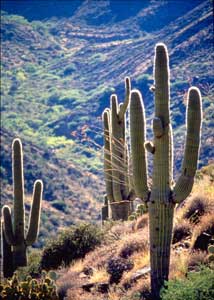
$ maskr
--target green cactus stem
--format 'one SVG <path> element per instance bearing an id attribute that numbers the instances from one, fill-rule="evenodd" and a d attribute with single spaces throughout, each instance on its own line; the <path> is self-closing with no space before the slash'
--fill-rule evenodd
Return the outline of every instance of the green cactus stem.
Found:
<path id="1" fill-rule="evenodd" d="M 106 191 L 110 207 L 109 211 L 110 211 L 109 217 L 110 217 L 116 220 L 117 218 L 126 219 L 127 211 L 130 211 L 132 209 L 132 205 L 128 205 L 127 200 L 129 200 L 130 194 L 131 188 L 130 190 L 129 178 L 128 174 L 129 170 L 128 163 L 129 165 L 129 158 L 126 139 L 126 114 L 127 108 L 129 104 L 131 87 L 130 80 L 128 77 L 125 80 L 125 99 L 123 103 L 118 104 L 117 96 L 112 94 L 110 103 L 111 109 L 105 109 L 103 113 L 104 133 L 104 173 L 105 177 Z"/>
<path id="2" fill-rule="evenodd" d="M 200 91 L 194 87 L 190 88 L 188 92 L 187 119 L 187 131 L 184 155 L 182 166 L 182 173 L 174 188 L 173 181 L 173 145 L 172 130 L 170 122 L 170 115 L 169 104 L 170 100 L 169 81 L 169 66 L 167 49 L 164 44 L 157 44 L 156 47 L 154 75 L 155 79 L 155 114 L 153 122 L 153 128 L 154 138 L 153 142 L 145 142 L 145 129 L 146 123 L 144 113 L 144 108 L 141 96 L 138 91 L 132 91 L 131 95 L 130 112 L 130 121 L 131 149 L 133 164 L 133 178 L 136 195 L 148 203 L 149 213 L 150 249 L 151 279 L 151 288 L 154 299 L 160 299 L 160 290 L 163 285 L 165 280 L 168 280 L 173 220 L 173 216 L 175 204 L 179 203 L 187 197 L 191 192 L 197 167 L 198 156 L 200 141 L 200 133 L 202 116 Z M 145 149 L 153 154 L 153 163 L 152 186 L 148 187 L 146 155 Z"/>
<path id="3" fill-rule="evenodd" d="M 2 258 L 2 266 L 3 274 L 4 278 L 11 278 L 13 275 L 14 270 L 13 265 L 13 258 L 12 249 L 11 245 L 7 242 L 5 235 L 5 233 L 3 227 L 3 221 L 1 221 L 1 236 Z"/>
<path id="4" fill-rule="evenodd" d="M 2 211 L 5 236 L 8 244 L 12 246 L 13 250 L 13 259 L 14 269 L 20 266 L 26 266 L 27 264 L 26 250 L 27 246 L 32 245 L 35 241 L 37 237 L 40 219 L 41 204 L 43 185 L 41 181 L 37 180 L 34 185 L 33 197 L 30 216 L 29 221 L 28 231 L 25 237 L 25 220 L 24 197 L 24 189 L 23 166 L 23 162 L 22 145 L 20 139 L 15 139 L 12 146 L 13 170 L 14 196 L 14 218 L 12 223 L 12 218 L 10 209 L 7 205 L 3 206 Z"/>
<path id="5" fill-rule="evenodd" d="M 112 173 L 111 154 L 111 143 L 110 138 L 111 140 L 110 123 L 110 111 L 109 109 L 105 109 L 102 116 L 104 125 L 104 173 L 106 188 L 107 197 L 110 202 L 113 202 L 113 192 Z"/>

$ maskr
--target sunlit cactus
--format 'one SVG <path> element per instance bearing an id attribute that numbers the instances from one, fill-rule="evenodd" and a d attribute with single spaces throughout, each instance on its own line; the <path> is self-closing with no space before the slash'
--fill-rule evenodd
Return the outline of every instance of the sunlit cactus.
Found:
<path id="1" fill-rule="evenodd" d="M 41 205 L 43 185 L 41 181 L 37 180 L 34 185 L 32 205 L 29 220 L 29 224 L 27 234 L 25 234 L 25 219 L 24 196 L 24 185 L 23 166 L 23 162 L 22 145 L 20 139 L 15 139 L 12 145 L 13 167 L 14 198 L 13 215 L 14 217 L 12 222 L 11 210 L 9 206 L 5 205 L 2 209 L 3 223 L 3 229 L 7 243 L 12 246 L 13 262 L 13 270 L 20 266 L 26 266 L 27 264 L 26 248 L 31 245 L 35 242 L 38 234 L 40 218 Z"/>
<path id="2" fill-rule="evenodd" d="M 115 220 L 121 219 L 126 221 L 132 209 L 132 203 L 131 199 L 133 195 L 133 191 L 130 184 L 129 177 L 129 161 L 128 148 L 126 138 L 126 112 L 129 104 L 131 87 L 130 79 L 127 77 L 125 80 L 125 88 L 126 90 L 124 103 L 119 103 L 116 95 L 111 95 L 110 108 L 105 109 L 103 113 L 104 135 L 104 171 L 107 197 L 109 204 L 109 217 Z"/>
<path id="3" fill-rule="evenodd" d="M 182 173 L 174 187 L 173 178 L 173 144 L 169 105 L 170 100 L 169 81 L 169 67 L 167 47 L 163 44 L 156 44 L 156 50 L 154 68 L 155 86 L 154 84 L 155 102 L 155 113 L 153 121 L 153 128 L 154 138 L 153 142 L 146 142 L 145 135 L 146 121 L 144 111 L 144 107 L 141 95 L 139 91 L 135 90 L 131 91 L 130 118 L 131 152 L 132 156 L 134 188 L 137 196 L 148 203 L 149 213 L 150 247 L 151 279 L 151 288 L 154 299 L 159 299 L 160 290 L 164 283 L 168 279 L 173 220 L 173 215 L 175 204 L 184 200 L 191 192 L 197 167 L 199 149 L 202 114 L 201 99 L 200 91 L 195 87 L 190 88 L 188 92 L 187 117 L 187 131 L 183 162 L 182 165 Z M 147 176 L 147 165 L 146 150 L 153 154 L 153 165 L 152 186 L 149 186 Z"/>

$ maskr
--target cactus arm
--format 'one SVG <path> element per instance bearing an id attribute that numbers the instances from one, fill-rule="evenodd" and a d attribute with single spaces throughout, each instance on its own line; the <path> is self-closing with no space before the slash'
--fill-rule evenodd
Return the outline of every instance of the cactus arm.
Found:
<path id="1" fill-rule="evenodd" d="M 113 196 L 112 177 L 112 164 L 111 159 L 112 161 L 111 154 L 111 141 L 110 122 L 110 111 L 109 109 L 105 109 L 102 116 L 104 127 L 104 173 L 106 189 L 107 197 L 111 203 L 112 201 L 113 203 L 114 199 Z"/>
<path id="2" fill-rule="evenodd" d="M 29 222 L 29 226 L 26 238 L 26 244 L 27 246 L 32 245 L 35 241 L 37 237 L 38 233 L 39 225 L 40 221 L 41 203 L 42 198 L 43 184 L 41 180 L 37 180 L 34 185 L 33 198 L 31 209 L 30 217 Z"/>
<path id="3" fill-rule="evenodd" d="M 123 121 L 119 121 L 118 116 L 119 107 L 118 105 L 117 96 L 112 94 L 111 99 L 111 124 L 112 132 L 111 130 L 112 136 L 111 135 L 112 155 L 112 167 L 113 193 L 114 201 L 118 202 L 124 200 L 122 199 L 121 188 L 120 177 L 122 162 L 123 161 L 124 149 L 123 145 L 124 143 L 124 123 Z"/>
<path id="4" fill-rule="evenodd" d="M 146 154 L 144 145 L 145 141 L 145 132 L 146 122 L 143 101 L 140 93 L 138 90 L 134 90 L 131 92 L 130 115 L 130 127 L 131 147 L 133 170 L 133 177 L 134 187 L 137 197 L 138 197 L 147 201 L 148 199 L 149 189 L 147 181 L 147 165 Z"/>
<path id="5" fill-rule="evenodd" d="M 6 239 L 8 244 L 13 245 L 13 246 L 17 244 L 16 243 L 15 237 L 13 231 L 12 220 L 11 215 L 11 211 L 9 206 L 5 205 L 2 209 L 3 221 L 3 229 L 5 236 Z"/>
<path id="6" fill-rule="evenodd" d="M 154 74 L 155 80 L 155 116 L 160 119 L 163 123 L 163 128 L 165 128 L 169 123 L 169 73 L 168 52 L 166 46 L 160 43 L 156 45 L 155 66 Z"/>
<path id="7" fill-rule="evenodd" d="M 148 141 L 146 142 L 145 143 L 145 147 L 146 149 L 149 153 L 154 154 L 155 152 L 155 148 L 152 142 Z"/>
<path id="8" fill-rule="evenodd" d="M 172 166 L 173 162 L 172 145 L 172 132 L 170 123 L 169 104 L 170 99 L 169 84 L 169 70 L 168 53 L 167 49 L 165 45 L 160 43 L 156 45 L 155 64 L 154 72 L 155 82 L 155 117 L 153 121 L 154 142 L 155 152 L 154 157 L 153 180 L 153 186 L 160 189 L 160 194 L 166 193 L 166 201 L 168 200 L 167 194 L 169 194 L 171 190 L 171 186 L 173 179 L 173 173 Z"/>
<path id="9" fill-rule="evenodd" d="M 121 188 L 121 192 L 123 196 L 123 199 L 128 199 L 129 192 L 130 188 L 130 182 L 129 177 L 130 179 L 129 172 L 129 154 L 128 145 L 129 144 L 125 143 L 124 148 L 124 155 L 123 170 L 124 170 L 122 175 L 124 176 L 122 177 L 121 178 L 122 184 Z"/>
<path id="10" fill-rule="evenodd" d="M 13 142 L 12 146 L 13 160 L 13 171 L 14 193 L 14 222 L 13 224 L 14 234 L 18 243 L 24 239 L 25 216 L 24 205 L 24 189 L 23 168 L 23 157 L 21 140 L 16 138 Z"/>
<path id="11" fill-rule="evenodd" d="M 129 104 L 130 100 L 131 84 L 130 79 L 131 78 L 127 77 L 125 79 L 125 99 L 123 104 L 121 105 L 118 116 L 119 120 L 123 120 L 122 119 L 125 114 Z"/>
<path id="12" fill-rule="evenodd" d="M 4 229 L 3 220 L 1 222 L 1 239 L 2 265 L 3 276 L 6 278 L 8 278 L 12 277 L 14 269 L 13 264 L 13 255 L 11 245 L 12 244 L 8 243 L 6 238 Z"/>
<path id="13" fill-rule="evenodd" d="M 174 188 L 174 199 L 176 203 L 179 203 L 185 199 L 191 192 L 194 181 L 194 177 L 196 172 L 199 153 L 200 141 L 200 137 L 202 117 L 202 106 L 201 95 L 199 89 L 195 87 L 189 88 L 188 95 L 187 118 L 186 124 L 187 122 L 187 130 L 185 146 L 184 156 L 182 164 L 182 173 L 179 178 Z"/>

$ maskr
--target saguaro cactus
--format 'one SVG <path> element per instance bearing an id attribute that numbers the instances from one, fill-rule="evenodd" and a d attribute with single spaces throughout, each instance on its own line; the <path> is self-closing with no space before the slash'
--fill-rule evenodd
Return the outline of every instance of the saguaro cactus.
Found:
<path id="1" fill-rule="evenodd" d="M 13 260 L 14 270 L 20 266 L 26 266 L 27 262 L 26 251 L 27 246 L 31 245 L 35 242 L 38 232 L 40 217 L 41 204 L 43 184 L 40 180 L 37 180 L 34 185 L 33 197 L 30 216 L 29 221 L 29 225 L 27 234 L 25 236 L 25 220 L 24 197 L 24 189 L 23 166 L 23 162 L 22 145 L 20 139 L 15 139 L 12 145 L 13 167 L 14 198 L 14 207 L 13 211 L 14 219 L 12 223 L 11 211 L 8 205 L 4 205 L 2 209 L 3 221 L 3 229 L 7 243 L 12 246 L 13 256 Z"/>
<path id="2" fill-rule="evenodd" d="M 125 80 L 125 87 L 126 91 L 124 103 L 118 104 L 117 95 L 111 95 L 111 108 L 106 108 L 103 113 L 104 133 L 104 171 L 107 197 L 109 204 L 111 218 L 115 220 L 121 219 L 123 220 L 127 220 L 131 209 L 130 200 L 130 190 L 128 175 L 128 155 L 126 139 L 126 112 L 129 104 L 131 87 L 130 80 L 127 76 Z"/>
<path id="3" fill-rule="evenodd" d="M 172 130 L 170 122 L 170 118 L 169 103 L 170 99 L 169 82 L 169 68 L 167 48 L 164 44 L 157 44 L 156 48 L 154 74 L 155 80 L 155 115 L 153 123 L 154 142 L 145 142 L 145 130 L 146 124 L 142 99 L 139 91 L 133 90 L 131 94 L 130 113 L 130 122 L 131 148 L 133 163 L 133 178 L 136 195 L 148 202 L 149 212 L 150 248 L 151 280 L 151 288 L 154 299 L 159 299 L 159 293 L 164 281 L 168 279 L 170 255 L 170 249 L 172 233 L 174 205 L 184 200 L 191 192 L 197 167 L 200 139 L 200 134 L 202 114 L 200 91 L 195 87 L 190 88 L 188 92 L 187 117 L 187 130 L 184 156 L 182 166 L 182 173 L 174 187 L 173 180 L 173 147 Z M 154 160 L 152 180 L 152 186 L 148 186 L 147 171 L 146 153 L 145 149 L 154 154 Z"/>
<path id="4" fill-rule="evenodd" d="M 7 278 L 12 277 L 14 271 L 13 266 L 13 259 L 12 248 L 10 244 L 9 245 L 6 239 L 5 234 L 5 233 L 3 229 L 3 221 L 1 221 L 1 247 L 2 251 L 1 255 L 2 261 L 2 268 L 4 277 Z"/>

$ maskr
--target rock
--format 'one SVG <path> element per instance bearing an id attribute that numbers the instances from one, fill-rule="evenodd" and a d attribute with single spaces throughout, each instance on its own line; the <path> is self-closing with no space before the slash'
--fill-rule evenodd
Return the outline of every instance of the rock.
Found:
<path id="1" fill-rule="evenodd" d="M 100 283 L 89 283 L 82 285 L 82 289 L 88 292 L 91 292 L 92 289 L 96 289 L 98 292 L 103 293 L 108 293 L 109 289 L 109 283 L 107 282 L 104 282 Z"/>
<path id="2" fill-rule="evenodd" d="M 150 267 L 145 267 L 141 269 L 140 269 L 132 275 L 131 280 L 131 282 L 133 282 L 141 278 L 146 276 L 146 275 L 150 273 Z"/>

